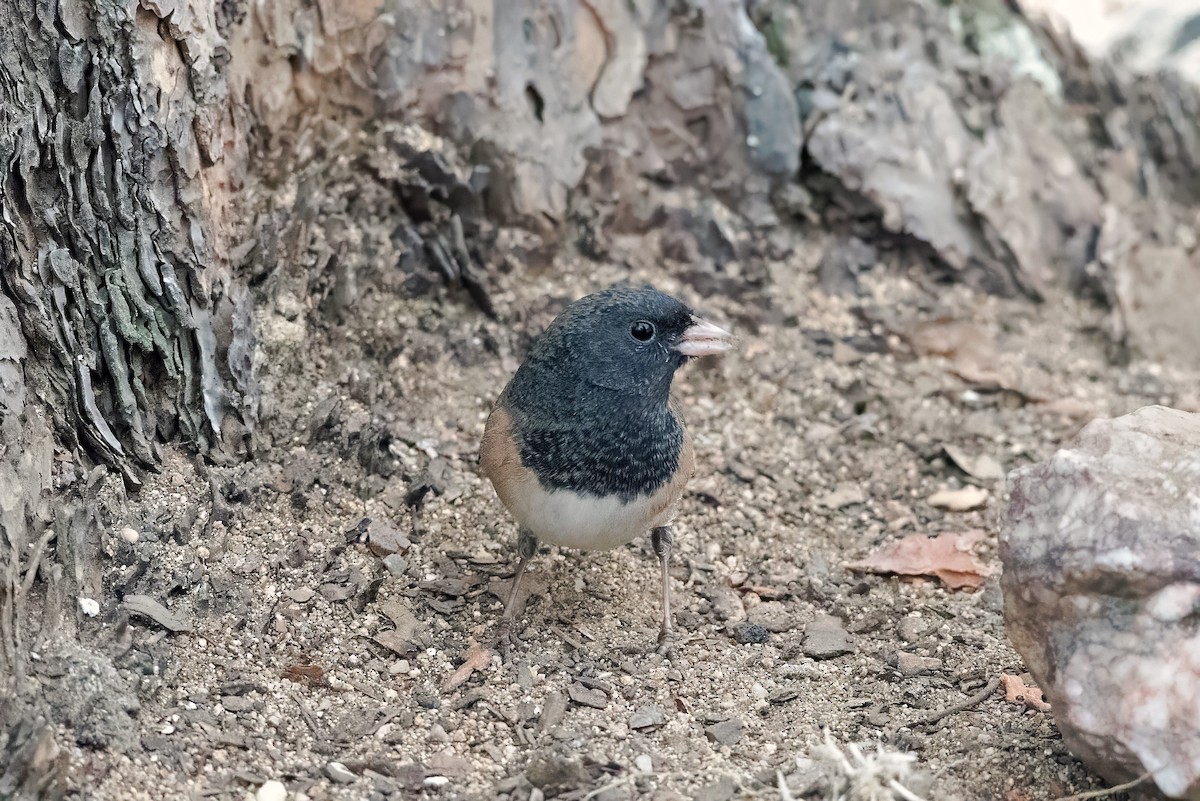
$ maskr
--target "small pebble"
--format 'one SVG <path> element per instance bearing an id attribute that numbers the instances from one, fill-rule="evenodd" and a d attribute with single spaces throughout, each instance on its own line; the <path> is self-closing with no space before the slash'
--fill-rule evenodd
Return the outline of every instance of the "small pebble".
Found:
<path id="1" fill-rule="evenodd" d="M 137 542 L 139 538 L 139 532 L 130 527 L 123 527 L 120 532 L 120 536 L 128 543 L 133 544 Z"/>
<path id="2" fill-rule="evenodd" d="M 764 644 L 768 642 L 770 638 L 770 634 L 767 629 L 761 625 L 754 623 L 742 623 L 734 627 L 734 639 L 740 644 Z"/>
<path id="3" fill-rule="evenodd" d="M 757 604 L 747 614 L 749 623 L 759 625 L 771 632 L 784 632 L 793 628 L 796 624 L 795 618 L 784 604 L 778 601 L 768 601 Z"/>
<path id="4" fill-rule="evenodd" d="M 199 546 L 196 550 L 196 555 L 198 559 L 203 560 L 207 560 L 210 556 L 210 551 L 207 547 L 203 546 Z"/>
<path id="5" fill-rule="evenodd" d="M 100 607 L 97 601 L 91 598 L 79 597 L 78 602 L 82 613 L 89 617 L 96 617 L 100 611 Z"/>
<path id="6" fill-rule="evenodd" d="M 651 757 L 646 754 L 642 754 L 635 758 L 634 763 L 637 770 L 643 773 L 651 773 L 653 770 L 653 762 Z"/>
<path id="7" fill-rule="evenodd" d="M 666 720 L 665 715 L 659 707 L 654 705 L 645 705 L 636 710 L 630 717 L 628 722 L 631 729 L 647 729 L 657 727 L 665 724 Z"/>
<path id="8" fill-rule="evenodd" d="M 934 658 L 925 657 L 902 651 L 897 651 L 897 666 L 901 674 L 905 676 L 914 676 L 928 671 L 939 670 L 942 666 L 942 660 Z"/>
<path id="9" fill-rule="evenodd" d="M 528 663 L 522 662 L 517 667 L 517 684 L 524 689 L 532 689 L 534 681 L 532 671 Z"/>
<path id="10" fill-rule="evenodd" d="M 814 659 L 829 659 L 850 653 L 854 650 L 850 637 L 840 619 L 829 615 L 821 615 L 806 626 L 802 647 L 805 654 Z"/>
<path id="11" fill-rule="evenodd" d="M 331 761 L 325 766 L 324 771 L 325 775 L 334 782 L 345 784 L 351 783 L 356 780 L 357 776 L 343 764 L 336 761 Z"/>
<path id="12" fill-rule="evenodd" d="M 602 690 L 598 688 L 589 688 L 578 682 L 568 686 L 568 694 L 572 700 L 579 704 L 598 709 L 603 709 L 607 707 L 609 700 L 608 695 Z"/>
<path id="13" fill-rule="evenodd" d="M 908 642 L 914 642 L 920 639 L 925 633 L 928 627 L 924 619 L 918 617 L 906 616 L 900 620 L 897 626 L 897 633 L 902 640 Z"/>
<path id="14" fill-rule="evenodd" d="M 260 786 L 255 795 L 255 801 L 284 801 L 287 797 L 286 787 L 279 780 L 268 780 Z"/>
<path id="15" fill-rule="evenodd" d="M 732 718 L 706 727 L 705 731 L 708 737 L 719 745 L 733 745 L 740 741 L 744 734 L 744 724 L 740 719 Z"/>

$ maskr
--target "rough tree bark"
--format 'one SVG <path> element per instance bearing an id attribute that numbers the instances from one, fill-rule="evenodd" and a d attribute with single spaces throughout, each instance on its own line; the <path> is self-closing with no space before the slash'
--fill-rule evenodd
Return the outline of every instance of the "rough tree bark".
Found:
<path id="1" fill-rule="evenodd" d="M 756 280 L 755 262 L 811 241 L 830 242 L 820 267 L 831 291 L 853 288 L 853 276 L 890 248 L 922 256 L 938 274 L 1000 292 L 1090 291 L 1116 308 L 1114 339 L 1156 353 L 1199 340 L 1187 304 L 1199 291 L 1163 291 L 1164 281 L 1198 281 L 1193 252 L 1200 133 L 1197 92 L 1166 78 L 1132 80 L 1088 61 L 1068 40 L 1029 21 L 1002 0 L 949 4 L 925 0 L 856 2 L 533 0 L 444 4 L 210 0 L 12 0 L 0 10 L 0 793 L 54 794 L 60 751 L 39 715 L 73 726 L 80 741 L 122 748 L 119 727 L 89 729 L 42 698 L 26 652 L 38 642 L 101 674 L 105 657 L 74 644 L 79 599 L 101 594 L 100 534 L 106 509 L 160 462 L 162 448 L 179 448 L 216 460 L 270 453 L 271 375 L 287 365 L 263 365 L 256 335 L 279 316 L 349 313 L 364 281 L 381 281 L 396 291 L 428 292 L 448 283 L 490 314 L 484 269 L 504 255 L 491 246 L 501 225 L 518 225 L 599 258 L 606 235 L 672 224 L 694 239 L 698 270 L 742 260 L 742 280 Z M 119 693 L 105 701 L 118 712 L 137 700 Z"/>

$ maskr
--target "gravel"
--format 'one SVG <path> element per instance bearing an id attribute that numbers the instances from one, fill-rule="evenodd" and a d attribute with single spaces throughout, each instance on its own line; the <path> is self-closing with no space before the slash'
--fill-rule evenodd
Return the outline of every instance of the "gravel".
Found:
<path id="1" fill-rule="evenodd" d="M 616 779 L 627 798 L 778 797 L 773 781 L 820 745 L 823 729 L 842 743 L 897 739 L 935 779 L 927 798 L 1052 799 L 1101 785 L 1068 753 L 1048 714 L 992 696 L 931 726 L 907 728 L 904 722 L 959 703 L 999 674 L 1025 672 L 1006 638 L 993 576 L 981 592 L 949 591 L 935 580 L 848 572 L 843 566 L 900 537 L 984 530 L 978 558 L 996 567 L 996 516 L 1008 496 L 1004 481 L 992 479 L 984 506 L 952 513 L 924 500 L 963 482 L 963 470 L 944 454 L 991 454 L 1009 470 L 1047 456 L 1091 414 L 1120 414 L 1151 402 L 1184 402 L 1199 377 L 1176 368 L 1110 364 L 1096 311 L 1066 299 L 1039 306 L 924 282 L 920 267 L 885 263 L 859 276 L 859 293 L 831 300 L 816 289 L 813 271 L 827 239 L 798 242 L 787 262 L 730 262 L 733 290 L 701 296 L 692 288 L 697 265 L 664 264 L 653 233 L 612 241 L 604 265 L 564 257 L 538 272 L 523 265 L 515 233 L 496 246 L 513 261 L 486 274 L 501 319 L 489 321 L 451 292 L 438 299 L 404 299 L 391 269 L 359 275 L 362 292 L 346 322 L 301 323 L 261 310 L 264 399 L 255 463 L 217 465 L 165 450 L 163 468 L 135 496 L 107 478 L 95 490 L 113 501 L 104 543 L 130 551 L 128 566 L 115 558 L 92 594 L 103 612 L 74 622 L 98 647 L 121 655 L 104 691 L 139 708 L 121 720 L 130 742 L 112 751 L 86 749 L 88 793 L 105 798 L 241 797 L 269 776 L 283 778 L 291 799 L 360 799 L 375 791 L 375 771 L 410 794 L 468 801 L 603 792 Z M 529 568 L 527 599 L 510 641 L 484 657 L 464 684 L 442 690 L 474 642 L 489 644 L 514 563 L 515 527 L 477 471 L 477 442 L 493 397 L 517 365 L 527 341 L 568 299 L 618 279 L 651 280 L 740 334 L 739 351 L 685 366 L 677 390 L 695 442 L 698 470 L 678 512 L 672 574 L 677 650 L 669 659 L 656 654 L 658 568 L 646 541 L 600 554 L 542 549 Z M 966 383 L 948 357 L 911 352 L 907 334 L 924 321 L 960 319 L 996 345 L 997 373 L 1051 376 L 1061 396 L 1039 405 L 1008 391 Z M 152 599 L 192 630 L 173 631 L 138 613 L 118 628 L 105 615 L 121 607 L 118 592 Z M 369 534 L 375 524 L 395 529 L 400 553 L 373 554 Z M 46 676 L 47 694 L 71 700 L 86 741 L 88 706 Z M 188 538 L 149 537 L 195 507 Z M 897 651 L 941 662 L 905 676 Z M 309 423 L 318 405 L 333 396 L 318 435 L 309 440 Z M 834 341 L 856 350 L 858 358 L 832 358 Z M 661 710 L 662 724 L 640 724 L 645 707 Z M 353 784 L 330 778 L 331 762 L 345 766 Z M 283 276 L 273 293 L 305 296 Z M 233 681 L 262 688 L 234 694 L 222 688 Z M 223 706 L 226 695 L 250 704 L 236 713 Z M 126 526 L 142 532 L 134 544 L 119 537 Z M 631 778 L 648 756 L 655 772 Z"/>

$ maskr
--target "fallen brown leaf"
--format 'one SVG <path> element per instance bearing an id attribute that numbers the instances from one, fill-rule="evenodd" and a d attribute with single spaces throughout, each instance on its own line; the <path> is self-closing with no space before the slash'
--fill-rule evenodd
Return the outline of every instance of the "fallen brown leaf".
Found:
<path id="1" fill-rule="evenodd" d="M 307 683 L 312 684 L 322 682 L 325 672 L 321 666 L 313 664 L 305 664 L 303 665 L 292 665 L 285 668 L 282 673 L 283 678 L 299 683 Z"/>
<path id="2" fill-rule="evenodd" d="M 962 320 L 937 319 L 918 324 L 907 339 L 918 354 L 942 356 L 949 361 L 950 371 L 968 383 L 981 387 L 1008 390 L 1016 393 L 1028 401 L 1041 402 L 1051 398 L 1047 393 L 1049 378 L 1030 367 L 1004 363 L 992 338 L 976 324 Z"/>
<path id="3" fill-rule="evenodd" d="M 1005 690 L 1006 700 L 1012 703 L 1022 704 L 1029 708 L 1044 712 L 1051 711 L 1051 705 L 1043 700 L 1043 691 L 1039 688 L 1025 685 L 1019 676 L 1007 674 L 1000 674 Z"/>
<path id="4" fill-rule="evenodd" d="M 910 535 L 882 546 L 862 560 L 846 565 L 853 570 L 877 573 L 889 573 L 908 576 L 936 576 L 949 589 L 976 589 L 982 586 L 991 570 L 972 553 L 972 548 L 986 536 L 986 531 L 972 530 L 967 532 L 942 534 L 932 538 L 919 534 Z"/>
<path id="5" fill-rule="evenodd" d="M 473 639 L 469 639 L 469 646 L 464 655 L 465 661 L 443 684 L 443 691 L 451 690 L 466 682 L 476 670 L 481 670 L 489 664 L 493 654 L 492 650 L 481 645 Z"/>

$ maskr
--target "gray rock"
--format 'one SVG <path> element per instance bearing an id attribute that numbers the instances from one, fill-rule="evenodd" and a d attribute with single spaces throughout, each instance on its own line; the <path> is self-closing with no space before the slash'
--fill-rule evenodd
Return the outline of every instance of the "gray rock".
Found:
<path id="1" fill-rule="evenodd" d="M 830 659 L 853 652 L 853 646 L 851 638 L 840 619 L 827 615 L 821 615 L 806 626 L 802 648 L 805 654 L 814 659 Z"/>
<path id="2" fill-rule="evenodd" d="M 629 717 L 629 726 L 633 729 L 648 729 L 657 727 L 665 724 L 666 720 L 664 713 L 658 706 L 652 705 L 647 705 L 639 708 Z"/>
<path id="3" fill-rule="evenodd" d="M 744 724 L 739 718 L 731 718 L 706 727 L 705 731 L 707 736 L 718 745 L 731 746 L 741 740 L 744 734 Z"/>
<path id="4" fill-rule="evenodd" d="M 896 655 L 897 659 L 897 667 L 900 673 L 905 676 L 913 676 L 930 671 L 939 670 L 942 666 L 942 660 L 930 657 L 926 657 L 903 651 L 898 651 Z"/>
<path id="5" fill-rule="evenodd" d="M 927 632 L 929 628 L 928 623 L 922 618 L 910 617 L 906 617 L 901 619 L 897 625 L 897 632 L 900 639 L 906 642 L 914 642 L 922 638 Z"/>
<path id="6" fill-rule="evenodd" d="M 547 692 L 538 724 L 538 729 L 543 732 L 548 731 L 558 725 L 562 720 L 566 711 L 567 701 L 566 697 L 560 692 Z"/>
<path id="7" fill-rule="evenodd" d="M 340 762 L 334 761 L 330 761 L 324 768 L 324 774 L 332 781 L 336 783 L 345 784 L 353 783 L 357 779 L 356 775 Z"/>
<path id="8" fill-rule="evenodd" d="M 602 689 L 586 687 L 582 684 L 577 682 L 572 684 L 568 688 L 568 694 L 573 701 L 582 705 L 598 709 L 603 709 L 607 707 L 609 699 L 607 694 Z"/>
<path id="9" fill-rule="evenodd" d="M 391 575 L 396 576 L 403 575 L 407 568 L 408 564 L 406 559 L 397 553 L 393 553 L 383 558 L 382 562 L 385 568 Z"/>
<path id="10" fill-rule="evenodd" d="M 770 632 L 778 633 L 787 631 L 795 627 L 796 623 L 794 616 L 784 603 L 777 601 L 767 601 L 754 606 L 747 614 L 747 619 L 749 623 L 758 625 Z"/>
<path id="11" fill-rule="evenodd" d="M 542 790 L 573 787 L 586 780 L 586 774 L 579 761 L 554 753 L 539 753 L 531 759 L 525 771 L 526 777 L 533 786 Z"/>
<path id="12" fill-rule="evenodd" d="M 742 623 L 734 627 L 734 640 L 740 644 L 764 644 L 768 642 L 770 638 L 770 634 L 767 629 L 760 625 L 751 623 Z"/>
<path id="13" fill-rule="evenodd" d="M 1011 639 L 1051 706 L 1066 745 L 1082 760 L 1112 784 L 1127 781 L 1150 771 L 1161 792 L 1174 797 L 1200 796 L 1200 745 L 1195 722 L 1200 715 L 1200 677 L 1195 669 L 1200 642 L 1194 619 L 1200 608 L 1200 415 L 1150 406 L 1122 418 L 1090 422 L 1073 443 L 1046 462 L 1013 472 L 1011 499 L 1000 541 L 1006 621 Z"/>
<path id="14" fill-rule="evenodd" d="M 221 698 L 221 706 L 227 711 L 236 713 L 251 710 L 255 708 L 256 704 L 254 700 L 245 696 L 228 695 Z"/>
<path id="15" fill-rule="evenodd" d="M 371 520 L 368 531 L 368 548 L 375 556 L 384 557 L 396 554 L 405 554 L 411 546 L 408 539 L 396 529 L 383 521 L 377 520 Z"/>
<path id="16" fill-rule="evenodd" d="M 739 592 L 723 584 L 701 589 L 700 594 L 711 602 L 713 611 L 719 620 L 726 621 L 737 621 L 747 616 Z"/>
<path id="17" fill-rule="evenodd" d="M 736 789 L 732 778 L 726 775 L 720 777 L 717 781 L 702 788 L 694 795 L 695 801 L 730 801 L 734 796 Z"/>

